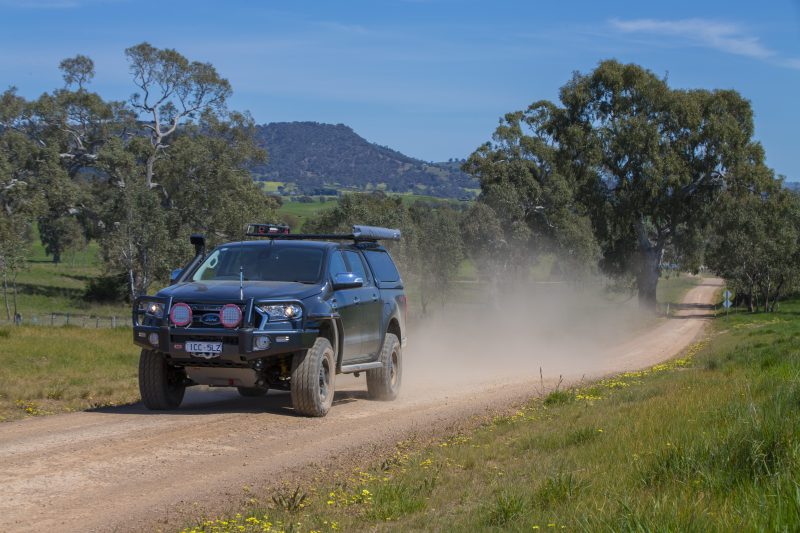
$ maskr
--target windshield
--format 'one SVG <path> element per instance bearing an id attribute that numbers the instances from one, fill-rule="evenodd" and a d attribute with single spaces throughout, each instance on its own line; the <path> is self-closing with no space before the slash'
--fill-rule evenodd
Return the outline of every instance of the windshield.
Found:
<path id="1" fill-rule="evenodd" d="M 245 281 L 274 281 L 314 283 L 320 279 L 324 253 L 323 249 L 307 247 L 292 247 L 268 245 L 245 245 L 218 248 L 207 257 L 192 277 L 192 281 L 238 280 L 242 266 Z"/>

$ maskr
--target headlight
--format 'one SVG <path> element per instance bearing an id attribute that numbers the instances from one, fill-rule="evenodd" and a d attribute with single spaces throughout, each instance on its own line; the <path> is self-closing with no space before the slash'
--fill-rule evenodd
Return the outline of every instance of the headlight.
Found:
<path id="1" fill-rule="evenodd" d="M 302 316 L 302 309 L 300 306 L 293 304 L 281 304 L 277 305 L 261 305 L 257 307 L 261 312 L 267 315 L 269 321 L 282 321 L 298 319 Z"/>
<path id="2" fill-rule="evenodd" d="M 164 314 L 164 304 L 155 302 L 141 302 L 139 306 L 139 310 L 145 312 L 145 314 L 159 318 L 163 318 Z"/>

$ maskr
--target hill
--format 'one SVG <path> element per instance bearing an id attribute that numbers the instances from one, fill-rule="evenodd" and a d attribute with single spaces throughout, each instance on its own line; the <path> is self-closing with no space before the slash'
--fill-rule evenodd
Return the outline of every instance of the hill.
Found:
<path id="1" fill-rule="evenodd" d="M 424 194 L 439 197 L 460 198 L 473 195 L 478 186 L 477 180 L 460 170 L 458 163 L 430 163 L 409 157 L 395 150 L 369 142 L 343 124 L 332 125 L 313 122 L 293 122 L 289 123 L 273 123 L 257 126 L 257 136 L 261 145 L 268 150 L 269 162 L 252 170 L 258 181 L 277 182 L 276 191 L 284 193 L 294 190 L 296 194 L 332 194 L 334 189 L 365 190 L 384 190 L 388 192 Z"/>

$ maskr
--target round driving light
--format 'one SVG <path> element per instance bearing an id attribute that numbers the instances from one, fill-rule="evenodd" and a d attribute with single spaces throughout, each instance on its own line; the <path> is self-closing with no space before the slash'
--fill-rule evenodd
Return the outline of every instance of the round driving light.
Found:
<path id="1" fill-rule="evenodd" d="M 233 328 L 240 324 L 242 317 L 242 312 L 238 305 L 232 304 L 226 304 L 220 311 L 220 321 L 223 326 L 229 328 Z"/>
<path id="2" fill-rule="evenodd" d="M 260 350 L 265 350 L 269 348 L 270 344 L 270 340 L 268 336 L 256 336 L 254 340 L 254 345 L 255 349 Z"/>
<path id="3" fill-rule="evenodd" d="M 192 310 L 186 303 L 178 303 L 173 305 L 170 312 L 170 318 L 173 324 L 177 326 L 188 326 L 192 321 Z"/>
<path id="4" fill-rule="evenodd" d="M 157 333 L 154 332 L 149 334 L 148 339 L 150 343 L 154 346 L 157 346 L 159 342 L 159 337 Z"/>

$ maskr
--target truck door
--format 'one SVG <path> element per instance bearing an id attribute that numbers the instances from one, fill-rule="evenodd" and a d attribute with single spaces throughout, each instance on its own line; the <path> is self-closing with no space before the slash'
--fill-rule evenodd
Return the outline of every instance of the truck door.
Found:
<path id="1" fill-rule="evenodd" d="M 342 361 L 357 359 L 361 352 L 363 329 L 360 314 L 361 310 L 360 305 L 359 288 L 335 291 L 333 299 L 340 317 L 343 330 L 343 348 Z M 331 283 L 337 274 L 350 272 L 345 262 L 341 251 L 337 250 L 331 254 L 329 270 Z"/>
<path id="2" fill-rule="evenodd" d="M 360 251 L 352 250 L 345 250 L 344 255 L 351 272 L 364 279 L 364 286 L 356 290 L 359 301 L 362 336 L 361 354 L 366 357 L 376 355 L 380 349 L 382 339 L 381 330 L 383 307 L 380 296 L 380 292 L 371 276 Z"/>

